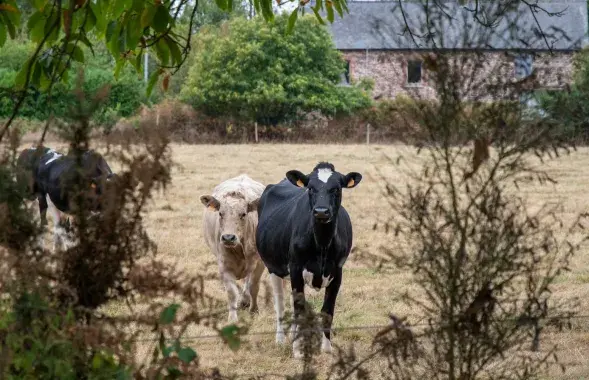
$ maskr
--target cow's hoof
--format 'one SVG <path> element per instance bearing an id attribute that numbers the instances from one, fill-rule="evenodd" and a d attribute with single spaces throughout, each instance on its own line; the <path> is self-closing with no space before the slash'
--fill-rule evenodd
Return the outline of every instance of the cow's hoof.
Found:
<path id="1" fill-rule="evenodd" d="M 325 353 L 332 353 L 332 348 L 330 339 L 326 338 L 323 334 L 321 346 L 321 351 Z"/>
<path id="2" fill-rule="evenodd" d="M 251 307 L 250 305 L 249 312 L 252 314 L 257 314 L 259 310 L 258 306 L 256 305 L 252 305 Z"/>
<path id="3" fill-rule="evenodd" d="M 236 323 L 238 322 L 238 318 L 237 313 L 236 311 L 231 311 L 229 312 L 228 321 L 230 323 Z"/>

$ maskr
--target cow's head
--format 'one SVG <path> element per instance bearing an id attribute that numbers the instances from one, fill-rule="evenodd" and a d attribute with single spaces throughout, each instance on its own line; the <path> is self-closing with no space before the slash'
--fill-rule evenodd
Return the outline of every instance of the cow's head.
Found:
<path id="1" fill-rule="evenodd" d="M 244 235 L 246 228 L 246 222 L 250 213 L 257 212 L 257 208 L 259 199 L 249 202 L 247 202 L 243 194 L 235 192 L 227 195 L 221 201 L 210 195 L 204 195 L 199 198 L 204 206 L 210 210 L 218 213 L 220 236 L 220 243 L 226 247 L 231 248 L 243 244 L 244 240 Z"/>
<path id="2" fill-rule="evenodd" d="M 345 175 L 337 172 L 332 164 L 325 162 L 320 162 L 308 176 L 297 170 L 288 171 L 286 174 L 287 179 L 294 185 L 308 190 L 310 209 L 316 221 L 322 223 L 329 223 L 336 217 L 341 204 L 343 188 L 352 188 L 358 185 L 362 178 L 362 174 L 355 172 L 351 172 Z"/>
<path id="3" fill-rule="evenodd" d="M 82 164 L 84 172 L 90 179 L 90 195 L 93 205 L 93 211 L 101 211 L 102 209 L 104 199 L 103 199 L 109 185 L 115 185 L 118 176 L 113 172 L 102 155 L 92 150 L 87 150 L 82 157 Z"/>

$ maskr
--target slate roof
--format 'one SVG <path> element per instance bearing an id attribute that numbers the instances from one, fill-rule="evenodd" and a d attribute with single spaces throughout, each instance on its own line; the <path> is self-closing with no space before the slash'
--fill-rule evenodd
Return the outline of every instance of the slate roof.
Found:
<path id="1" fill-rule="evenodd" d="M 475 1 L 470 0 L 463 6 L 455 0 L 436 0 L 441 7 L 434 6 L 434 0 L 429 0 L 430 5 L 426 13 L 426 1 L 348 1 L 349 14 L 345 12 L 342 20 L 336 12 L 334 24 L 326 22 L 331 32 L 337 49 L 342 50 L 372 49 L 397 50 L 420 49 L 429 50 L 433 48 L 453 49 L 548 50 L 548 44 L 552 50 L 577 50 L 589 43 L 587 5 L 586 0 L 529 1 L 528 4 L 536 4 L 544 10 L 533 11 L 524 2 L 518 1 L 515 9 L 510 12 L 501 11 L 497 4 L 507 4 L 502 0 L 479 0 L 479 11 L 476 17 L 485 22 L 495 22 L 493 27 L 484 26 L 475 21 L 475 13 L 466 8 L 475 9 Z M 429 15 L 432 36 L 428 41 L 425 37 L 427 30 L 426 15 Z M 413 37 L 406 30 L 407 24 L 413 32 Z M 556 14 L 551 16 L 544 11 Z M 536 18 L 542 29 L 537 26 Z"/>

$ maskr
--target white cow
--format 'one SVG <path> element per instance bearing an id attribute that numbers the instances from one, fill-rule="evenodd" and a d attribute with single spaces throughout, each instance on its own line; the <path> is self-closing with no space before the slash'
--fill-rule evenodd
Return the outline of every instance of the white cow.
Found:
<path id="1" fill-rule="evenodd" d="M 203 230 L 206 243 L 217 259 L 220 276 L 228 295 L 229 322 L 238 322 L 237 309 L 250 307 L 250 313 L 258 310 L 257 301 L 260 279 L 265 268 L 256 249 L 255 235 L 258 221 L 257 208 L 258 202 L 265 186 L 244 174 L 225 181 L 215 187 L 211 195 L 204 195 L 199 198 L 205 206 L 203 213 Z M 236 282 L 245 278 L 245 284 L 243 292 Z"/>

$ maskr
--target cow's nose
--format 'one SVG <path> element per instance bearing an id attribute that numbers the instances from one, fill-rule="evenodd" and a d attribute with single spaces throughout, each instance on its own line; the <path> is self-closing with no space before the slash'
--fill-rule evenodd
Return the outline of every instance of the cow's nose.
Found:
<path id="1" fill-rule="evenodd" d="M 225 234 L 221 236 L 222 241 L 225 243 L 235 243 L 237 239 L 236 235 L 230 234 Z"/>
<path id="2" fill-rule="evenodd" d="M 313 209 L 314 213 L 314 217 L 318 219 L 328 219 L 330 215 L 328 208 L 322 207 L 317 207 Z"/>

